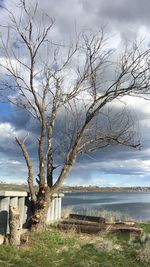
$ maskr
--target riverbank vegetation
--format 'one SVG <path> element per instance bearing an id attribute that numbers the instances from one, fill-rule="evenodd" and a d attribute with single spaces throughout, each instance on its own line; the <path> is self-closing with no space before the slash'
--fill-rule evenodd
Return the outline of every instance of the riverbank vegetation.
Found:
<path id="1" fill-rule="evenodd" d="M 84 234 L 76 234 L 73 229 L 68 232 L 63 232 L 56 230 L 54 226 L 49 228 L 44 233 L 33 233 L 25 234 L 22 239 L 22 246 L 18 249 L 8 245 L 4 245 L 0 246 L 0 267 L 20 267 L 18 266 L 26 267 L 63 267 L 67 266 L 86 267 L 84 266 L 93 267 L 121 267 L 125 266 L 140 267 L 148 267 L 150 263 L 150 224 L 140 224 L 139 226 L 143 228 L 144 232 L 138 237 L 119 236 L 110 234 L 104 232 L 96 236 Z"/>
<path id="2" fill-rule="evenodd" d="M 58 190 L 62 193 L 70 193 L 75 192 L 73 193 L 80 192 L 117 192 L 150 192 L 150 187 L 102 187 L 96 186 L 92 185 L 94 186 L 86 186 L 88 187 L 82 186 L 62 186 L 60 190 Z M 1 181 L 0 182 L 0 190 L 7 190 L 14 191 L 12 190 L 21 191 L 29 191 L 27 183 L 17 184 L 8 184 Z M 38 191 L 38 187 L 36 186 L 34 186 L 35 191 Z"/>

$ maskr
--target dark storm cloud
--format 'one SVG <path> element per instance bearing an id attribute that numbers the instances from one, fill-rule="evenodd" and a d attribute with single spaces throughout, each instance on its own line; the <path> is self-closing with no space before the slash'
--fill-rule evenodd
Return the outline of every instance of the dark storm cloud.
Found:
<path id="1" fill-rule="evenodd" d="M 97 170 L 107 174 L 120 174 L 124 176 L 127 175 L 141 175 L 148 171 L 139 166 L 144 161 L 148 159 L 148 155 L 150 146 L 150 142 L 143 143 L 149 135 L 150 126 L 146 126 L 140 130 L 144 131 L 141 133 L 142 137 L 142 150 L 119 146 L 109 146 L 108 148 L 102 149 L 92 154 L 80 156 L 78 159 L 78 167 L 73 168 L 75 169 L 74 173 L 78 176 L 79 171 L 80 175 L 78 181 L 83 179 L 84 182 L 86 176 L 88 183 L 91 178 L 90 172 Z M 32 157 L 35 163 L 37 158 L 37 147 L 36 136 L 39 132 L 37 126 L 36 121 L 32 120 L 30 116 L 22 111 L 15 108 L 11 116 L 8 117 L 7 122 L 11 124 L 15 129 L 16 131 L 23 130 L 30 133 L 30 137 L 27 141 L 27 146 Z M 0 145 L 0 151 L 4 153 L 6 157 L 17 160 L 21 161 L 25 169 L 26 168 L 20 149 L 15 142 L 15 136 L 7 138 L 3 137 L 3 141 Z M 63 117 L 61 117 L 61 121 L 60 128 L 57 124 L 57 133 L 59 137 L 59 132 L 62 132 L 63 121 Z M 141 122 L 144 117 L 144 112 L 137 109 L 134 109 L 140 116 Z M 87 169 L 89 169 L 90 173 L 87 173 Z M 147 115 L 146 121 L 147 123 L 148 117 Z M 70 180 L 72 176 L 71 173 Z M 79 168 L 78 172 L 76 171 Z"/>
<path id="2" fill-rule="evenodd" d="M 146 25 L 150 24 L 149 14 L 150 6 L 150 1 L 148 0 L 138 1 L 140 0 L 114 0 L 116 1 L 108 0 L 95 0 L 91 1 L 87 0 L 70 0 L 72 1 L 66 0 L 61 1 L 59 0 L 46 1 L 39 3 L 42 8 L 51 16 L 56 19 L 56 24 L 60 32 L 61 33 L 66 35 L 68 30 L 72 30 L 76 22 L 77 29 L 86 28 L 92 28 L 96 29 L 103 25 L 101 23 L 107 24 L 111 28 L 117 28 L 118 31 L 122 32 L 123 29 L 127 31 L 127 32 L 132 30 L 135 34 L 139 26 Z M 131 28 L 133 25 L 133 31 Z"/>
<path id="3" fill-rule="evenodd" d="M 5 2 L 5 0 L 0 0 L 0 10 L 3 9 Z"/>
<path id="4" fill-rule="evenodd" d="M 150 7 L 150 0 L 113 0 L 92 0 L 94 1 L 86 0 L 45 0 L 39 2 L 40 7 L 46 11 L 50 16 L 56 20 L 54 28 L 52 30 L 52 36 L 59 37 L 66 42 L 67 38 L 71 36 L 75 33 L 75 24 L 78 32 L 79 31 L 86 28 L 90 28 L 96 30 L 103 24 L 107 24 L 109 29 L 111 29 L 110 36 L 114 30 L 122 36 L 132 37 L 136 35 L 140 27 L 144 25 L 149 27 L 150 21 L 149 13 Z M 105 149 L 97 151 L 96 153 L 88 155 L 84 155 L 78 159 L 77 164 L 71 173 L 69 178 L 72 183 L 87 183 L 89 184 L 96 181 L 92 174 L 96 171 L 104 176 L 108 174 L 119 175 L 123 177 L 128 176 L 132 176 L 146 175 L 145 184 L 149 178 L 147 174 L 149 170 L 149 165 L 150 143 L 149 139 L 150 125 L 149 121 L 150 111 L 147 103 L 147 110 L 146 108 L 146 104 L 139 104 L 132 110 L 137 116 L 137 120 L 139 120 L 139 126 L 141 134 L 141 139 L 142 147 L 140 151 L 135 149 L 119 147 L 109 147 Z M 0 158 L 1 176 L 7 177 L 13 179 L 18 176 L 26 178 L 26 166 L 20 150 L 15 141 L 11 129 L 8 129 L 8 135 L 4 136 L 2 131 L 0 138 L 1 138 L 0 147 Z M 28 147 L 35 164 L 36 165 L 37 152 L 35 152 L 36 147 L 35 134 L 39 134 L 39 130 L 35 121 L 33 121 L 29 115 L 23 111 L 15 108 L 12 114 L 7 117 L 0 119 L 1 123 L 8 123 L 14 128 L 17 133 L 21 130 L 25 130 L 25 132 L 30 132 L 34 135 L 28 142 Z M 5 1 L 0 1 L 0 5 L 5 3 Z M 6 3 L 10 4 L 11 0 L 7 0 Z M 31 0 L 27 0 L 31 5 Z M 16 12 L 15 7 L 13 12 Z"/>
<path id="5" fill-rule="evenodd" d="M 136 23 L 137 22 L 142 24 L 143 23 L 150 23 L 149 16 L 150 5 L 150 1 L 148 0 L 138 1 L 140 0 L 114 0 L 116 1 L 106 0 L 108 1 L 100 0 L 102 1 L 97 1 L 97 5 L 99 3 L 98 13 L 104 17 L 106 17 L 110 20 L 112 19 L 117 20 L 120 22 L 128 22 L 126 23 L 132 22 Z"/>

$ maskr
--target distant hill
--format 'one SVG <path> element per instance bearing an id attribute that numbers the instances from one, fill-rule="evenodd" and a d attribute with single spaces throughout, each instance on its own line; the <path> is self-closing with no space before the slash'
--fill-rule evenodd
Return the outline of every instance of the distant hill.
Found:
<path id="1" fill-rule="evenodd" d="M 150 187 L 107 187 L 91 186 L 86 187 L 82 186 L 77 186 L 69 187 L 71 186 L 66 186 L 64 187 L 63 187 L 61 191 L 66 192 L 150 192 Z"/>
<path id="2" fill-rule="evenodd" d="M 82 186 L 65 186 L 60 189 L 60 192 L 150 192 L 150 187 L 108 187 L 90 186 L 86 187 Z M 28 187 L 27 184 L 10 184 L 0 183 L 0 190 L 20 191 L 28 191 Z M 34 188 L 37 189 L 37 187 Z"/>
<path id="3" fill-rule="evenodd" d="M 10 184 L 0 183 L 0 190 L 16 191 L 26 191 L 27 193 L 28 189 L 28 186 L 25 184 L 18 184 L 20 185 L 16 184 Z"/>

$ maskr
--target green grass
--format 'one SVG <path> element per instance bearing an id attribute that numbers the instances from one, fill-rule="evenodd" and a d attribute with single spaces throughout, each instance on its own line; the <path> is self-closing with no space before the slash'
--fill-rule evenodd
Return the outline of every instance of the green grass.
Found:
<path id="1" fill-rule="evenodd" d="M 141 247 L 140 242 L 128 238 L 113 236 L 108 236 L 104 233 L 98 236 L 78 235 L 72 231 L 67 233 L 66 233 L 50 229 L 43 233 L 30 233 L 29 235 L 28 242 L 21 246 L 19 250 L 15 248 L 8 245 L 4 245 L 0 246 L 0 267 L 61 267 L 124 267 L 128 266 L 133 267 L 146 267 L 150 266 L 150 264 L 141 261 L 137 259 L 138 251 Z M 150 233 L 150 225 L 140 224 L 147 231 L 145 232 Z"/>
<path id="2" fill-rule="evenodd" d="M 149 233 L 150 235 L 150 223 L 138 223 L 137 225 L 142 228 L 143 228 L 145 233 Z"/>

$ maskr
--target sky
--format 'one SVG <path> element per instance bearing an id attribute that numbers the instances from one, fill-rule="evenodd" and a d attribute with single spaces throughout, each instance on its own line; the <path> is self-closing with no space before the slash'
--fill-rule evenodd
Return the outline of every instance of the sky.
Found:
<path id="1" fill-rule="evenodd" d="M 55 19 L 55 25 L 53 35 L 62 40 L 72 36 L 74 31 L 80 31 L 86 29 L 98 30 L 102 25 L 106 25 L 107 32 L 111 39 L 111 48 L 120 49 L 120 45 L 124 40 L 133 41 L 139 38 L 143 38 L 146 46 L 150 47 L 150 18 L 149 14 L 150 6 L 150 0 L 139 0 L 92 0 L 39 0 L 39 5 L 43 10 L 47 12 L 49 16 Z M 141 142 L 141 150 L 122 147 L 107 147 L 107 148 L 92 154 L 84 155 L 78 159 L 76 164 L 71 172 L 65 181 L 65 185 L 96 185 L 104 187 L 107 186 L 150 186 L 150 101 L 138 98 L 126 99 L 130 109 L 135 115 Z M 15 136 L 22 135 L 28 131 L 34 132 L 36 125 L 29 115 L 22 110 L 7 103 L 0 103 L 0 182 L 25 183 L 27 175 L 26 166 L 21 154 L 20 150 L 15 142 Z M 0 0 L 0 10 L 1 20 L 7 22 L 7 17 L 4 11 L 3 6 L 12 10 L 17 16 L 17 7 L 16 9 L 17 0 Z M 32 155 L 32 149 L 37 144 L 34 138 L 30 145 Z M 1 33 L 5 34 L 4 29 L 1 29 Z M 16 43 L 14 43 L 15 48 L 17 49 Z M 28 3 L 33 2 L 28 0 Z"/>

